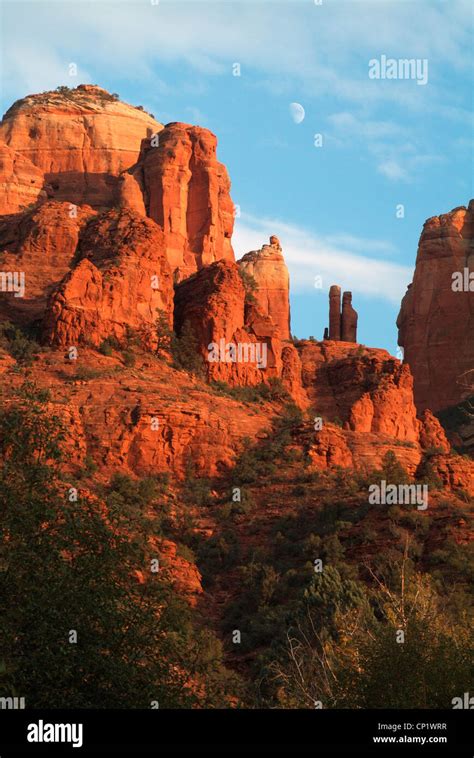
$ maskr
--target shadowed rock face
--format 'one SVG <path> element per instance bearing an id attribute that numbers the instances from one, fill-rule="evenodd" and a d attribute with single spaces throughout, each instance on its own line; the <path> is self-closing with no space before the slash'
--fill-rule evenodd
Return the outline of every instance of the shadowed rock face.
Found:
<path id="1" fill-rule="evenodd" d="M 26 325 L 42 318 L 45 310 L 48 297 L 70 270 L 73 264 L 81 230 L 84 226 L 96 213 L 88 206 L 76 207 L 71 215 L 70 203 L 48 201 L 33 209 L 22 213 L 3 216 L 0 220 L 0 250 L 2 257 L 0 272 L 16 271 L 24 274 L 25 292 L 23 297 L 16 297 L 12 294 L 2 292 L 0 296 L 0 315 Z"/>
<path id="2" fill-rule="evenodd" d="M 453 291 L 453 273 L 474 272 L 474 201 L 470 202 L 469 208 L 460 207 L 446 214 L 428 219 L 424 226 L 420 239 L 414 277 L 402 301 L 401 308 L 397 321 L 399 332 L 398 342 L 404 349 L 404 359 L 409 365 L 414 378 L 414 392 L 416 405 L 419 412 L 427 408 L 436 411 L 456 404 L 474 393 L 474 290 Z"/>
<path id="3" fill-rule="evenodd" d="M 270 317 L 279 331 L 279 335 L 282 340 L 290 340 L 289 274 L 278 238 L 272 235 L 269 245 L 264 245 L 259 251 L 252 251 L 243 256 L 238 262 L 240 268 L 254 279 L 256 287 L 252 293 L 261 312 Z"/>
<path id="4" fill-rule="evenodd" d="M 102 88 L 94 85 L 81 85 L 75 89 L 62 92 L 48 92 L 29 96 L 16 102 L 6 113 L 0 125 L 0 138 L 44 173 L 46 183 L 50 185 L 53 199 L 80 204 L 85 203 L 97 208 L 113 205 L 117 199 L 118 175 L 137 160 L 142 139 L 161 130 L 163 126 L 144 111 L 119 101 Z"/>
<path id="5" fill-rule="evenodd" d="M 358 314 L 352 306 L 352 292 L 344 292 L 342 305 L 341 326 L 341 337 L 342 341 L 353 342 L 357 342 L 357 328 Z"/>
<path id="6" fill-rule="evenodd" d="M 336 285 L 332 285 L 329 294 L 329 340 L 341 340 L 341 291 L 340 287 Z"/>

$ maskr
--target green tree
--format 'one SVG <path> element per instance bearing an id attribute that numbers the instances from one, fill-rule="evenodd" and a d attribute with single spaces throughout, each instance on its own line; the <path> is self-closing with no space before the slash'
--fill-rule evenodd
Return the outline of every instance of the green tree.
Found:
<path id="1" fill-rule="evenodd" d="M 155 321 L 155 328 L 156 346 L 155 351 L 158 356 L 161 357 L 170 351 L 173 335 L 173 331 L 170 326 L 168 317 L 165 311 L 161 309 L 157 309 L 157 317 Z"/>
<path id="2" fill-rule="evenodd" d="M 156 699 L 162 707 L 204 707 L 225 704 L 232 677 L 222 667 L 220 645 L 208 630 L 196 630 L 191 621 L 189 606 L 177 597 L 161 571 L 151 572 L 152 559 L 158 557 L 149 538 L 150 522 L 145 527 L 139 503 L 137 508 L 123 508 L 117 499 L 108 505 L 90 493 L 80 492 L 76 502 L 70 485 L 62 480 L 60 465 L 65 435 L 60 418 L 49 411 L 47 395 L 27 382 L 13 402 L 0 410 L 0 498 L 1 520 L 0 547 L 0 659 L 3 663 L 2 683 L 6 696 L 14 692 L 26 698 L 28 707 L 123 707 L 134 708 L 147 707 Z M 137 493 L 146 500 L 151 495 L 147 484 Z M 144 582 L 138 581 L 137 572 L 142 572 Z"/>

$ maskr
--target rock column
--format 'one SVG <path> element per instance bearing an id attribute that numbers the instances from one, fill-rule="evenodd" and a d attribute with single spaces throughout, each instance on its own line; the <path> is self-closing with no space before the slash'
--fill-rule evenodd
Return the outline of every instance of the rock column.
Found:
<path id="1" fill-rule="evenodd" d="M 339 341 L 341 338 L 341 291 L 340 287 L 336 285 L 331 285 L 329 293 L 329 339 Z"/>
<path id="2" fill-rule="evenodd" d="M 352 306 L 352 292 L 344 292 L 342 302 L 341 333 L 341 337 L 342 341 L 351 342 L 357 342 L 357 326 L 358 314 Z"/>

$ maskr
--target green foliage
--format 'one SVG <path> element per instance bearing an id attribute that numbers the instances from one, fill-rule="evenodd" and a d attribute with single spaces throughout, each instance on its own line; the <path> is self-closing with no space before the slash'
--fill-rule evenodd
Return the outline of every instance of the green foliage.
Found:
<path id="1" fill-rule="evenodd" d="M 120 346 L 118 340 L 113 337 L 108 337 L 102 341 L 99 347 L 99 352 L 106 356 L 111 356 L 114 350 L 118 350 Z"/>
<path id="2" fill-rule="evenodd" d="M 360 583 L 342 580 L 337 571 L 331 567 L 315 577 L 296 613 L 291 615 L 287 634 L 275 643 L 262 661 L 266 685 L 263 689 L 267 704 L 285 707 L 309 707 L 318 699 L 326 707 L 349 708 L 450 708 L 452 699 L 468 689 L 472 664 L 472 644 L 469 639 L 469 622 L 464 614 L 451 618 L 443 609 L 428 579 L 412 572 L 405 561 L 395 567 L 394 581 L 388 582 L 379 577 L 368 595 Z"/>
<path id="3" fill-rule="evenodd" d="M 387 483 L 399 485 L 400 484 L 406 484 L 410 483 L 410 478 L 407 472 L 398 460 L 393 451 L 388 450 L 382 460 L 382 468 L 374 473 L 374 477 L 387 481 Z"/>
<path id="4" fill-rule="evenodd" d="M 270 377 L 267 382 L 262 382 L 255 386 L 237 386 L 233 387 L 222 381 L 213 381 L 210 386 L 220 394 L 229 396 L 241 402 L 255 403 L 270 402 L 288 402 L 290 397 L 280 378 L 274 377 Z"/>
<path id="5" fill-rule="evenodd" d="M 47 412 L 45 395 L 26 383 L 13 404 L 0 410 L 0 506 L 2 510 L 0 541 L 0 660 L 4 662 L 3 689 L 27 695 L 28 707 L 57 708 L 148 708 L 152 700 L 158 700 L 161 707 L 216 707 L 225 702 L 234 678 L 223 669 L 221 645 L 210 632 L 194 629 L 189 606 L 178 598 L 161 572 L 152 573 L 149 568 L 156 552 L 147 538 L 148 529 L 139 510 L 152 498 L 153 487 L 148 481 L 135 483 L 125 477 L 113 478 L 106 507 L 98 499 L 80 492 L 78 501 L 69 497 L 70 488 L 61 481 L 59 466 L 64 435 L 60 420 Z M 147 577 L 142 585 L 134 577 L 138 569 Z M 77 631 L 77 643 L 70 643 L 71 630 Z M 124 501 L 135 507 L 123 508 Z"/>
<path id="6" fill-rule="evenodd" d="M 10 322 L 0 322 L 0 344 L 21 366 L 30 366 L 33 362 L 40 349 L 38 343 L 18 327 Z"/>
<path id="7" fill-rule="evenodd" d="M 171 349 L 174 367 L 178 369 L 187 371 L 200 377 L 204 376 L 204 365 L 202 357 L 199 352 L 199 343 L 191 324 L 190 321 L 186 321 L 183 326 L 179 336 L 173 335 L 171 339 Z"/>
<path id="8" fill-rule="evenodd" d="M 234 533 L 229 530 L 225 530 L 224 532 L 214 535 L 200 545 L 197 554 L 198 562 L 198 566 L 203 576 L 204 582 L 211 585 L 219 573 L 230 568 L 236 564 L 240 555 L 240 549 L 238 541 Z"/>
<path id="9" fill-rule="evenodd" d="M 71 380 L 90 381 L 102 377 L 104 374 L 103 370 L 99 369 L 95 369 L 85 365 L 77 366 L 76 371 Z"/>
<path id="10" fill-rule="evenodd" d="M 204 506 L 209 505 L 211 497 L 211 491 L 210 482 L 207 478 L 197 475 L 195 466 L 189 459 L 186 464 L 182 495 L 185 503 L 200 506 Z"/>
<path id="11" fill-rule="evenodd" d="M 173 337 L 173 331 L 170 326 L 168 317 L 165 311 L 161 309 L 157 309 L 157 317 L 155 321 L 155 328 L 156 346 L 155 351 L 158 357 L 163 357 L 170 350 Z"/>
<path id="12" fill-rule="evenodd" d="M 123 362 L 126 367 L 132 367 L 136 365 L 136 358 L 135 354 L 131 351 L 126 351 L 122 353 L 122 358 Z"/>
<path id="13" fill-rule="evenodd" d="M 254 293 L 256 292 L 257 288 L 257 284 L 255 278 L 250 274 L 246 270 L 239 266 L 238 271 L 244 287 L 245 293 L 245 305 L 253 305 L 257 303 L 257 301 Z"/>
<path id="14" fill-rule="evenodd" d="M 433 448 L 432 449 L 426 450 L 416 472 L 416 478 L 424 484 L 427 484 L 430 489 L 436 489 L 438 490 L 443 488 L 443 483 L 440 477 L 436 473 L 434 469 L 433 459 L 440 451 Z"/>

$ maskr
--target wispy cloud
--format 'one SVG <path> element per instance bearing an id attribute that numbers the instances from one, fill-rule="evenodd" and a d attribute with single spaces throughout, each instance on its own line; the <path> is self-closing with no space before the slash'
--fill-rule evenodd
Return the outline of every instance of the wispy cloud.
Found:
<path id="1" fill-rule="evenodd" d="M 259 249 L 272 233 L 279 237 L 290 273 L 291 288 L 293 293 L 314 290 L 315 277 L 321 277 L 323 289 L 327 291 L 330 285 L 336 283 L 349 290 L 373 298 L 386 300 L 398 306 L 412 277 L 412 268 L 377 257 L 395 249 L 390 241 L 382 240 L 368 240 L 348 234 L 341 234 L 337 236 L 319 236 L 302 228 L 277 219 L 259 218 L 243 213 L 241 218 L 236 220 L 233 242 L 236 257 L 240 259 L 247 251 Z M 365 250 L 367 255 L 359 254 L 360 250 Z"/>
<path id="2" fill-rule="evenodd" d="M 13 33 L 21 20 L 21 38 L 24 42 L 24 60 L 33 64 L 39 77 L 47 57 L 58 61 L 60 70 L 71 58 L 90 71 L 101 65 L 138 72 L 152 83 L 155 63 L 182 63 L 206 75 L 230 75 L 232 61 L 241 62 L 243 74 L 255 81 L 257 72 L 273 86 L 297 86 L 310 96 L 333 95 L 349 102 L 370 103 L 391 101 L 416 109 L 425 106 L 425 97 L 414 82 L 372 82 L 367 77 L 367 61 L 383 52 L 397 56 L 428 58 L 457 70 L 467 70 L 469 65 L 469 0 L 400 2 L 396 0 L 367 0 L 327 2 L 319 6 L 304 2 L 193 2 L 189 0 L 162 0 L 158 4 L 125 1 L 109 2 L 74 0 L 36 0 L 3 0 L 5 79 L 10 87 L 27 90 L 30 77 L 27 64 L 18 66 L 15 51 L 19 35 Z M 447 107 L 459 108 L 452 92 L 444 90 L 437 99 Z M 49 76 L 45 71 L 43 87 L 50 86 Z"/>
<path id="3" fill-rule="evenodd" d="M 355 145 L 359 145 L 366 150 L 375 162 L 376 171 L 391 181 L 409 182 L 415 180 L 422 170 L 428 165 L 442 161 L 444 157 L 426 152 L 423 144 L 419 144 L 415 128 L 408 125 L 386 120 L 374 120 L 345 111 L 338 113 L 330 114 L 327 118 L 330 129 L 329 138 L 336 147 L 353 149 Z"/>

